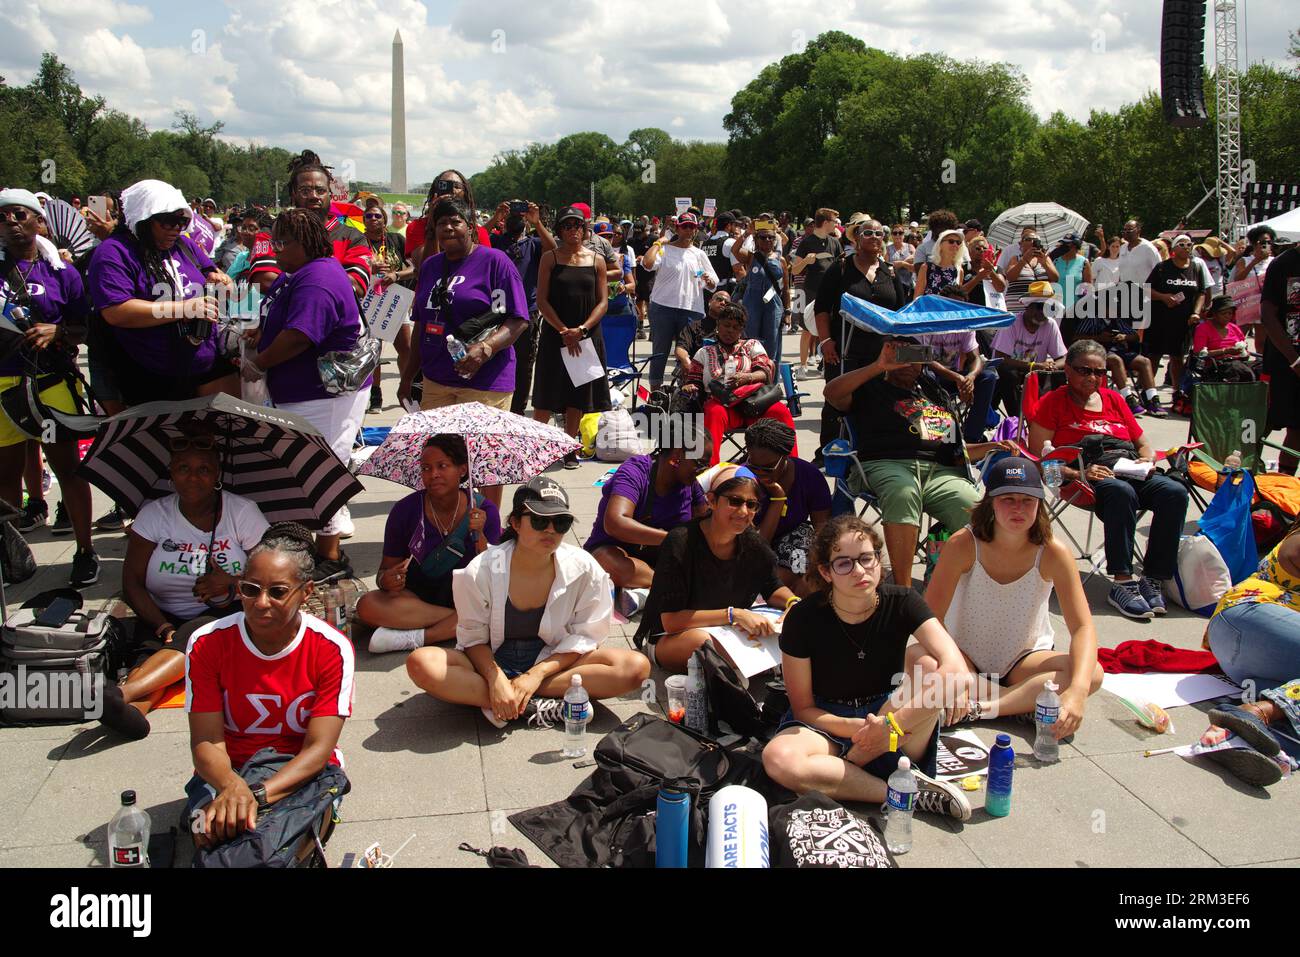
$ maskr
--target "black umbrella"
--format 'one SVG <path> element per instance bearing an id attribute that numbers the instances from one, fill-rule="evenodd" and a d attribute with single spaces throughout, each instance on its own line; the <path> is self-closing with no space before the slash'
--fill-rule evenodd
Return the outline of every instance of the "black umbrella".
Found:
<path id="1" fill-rule="evenodd" d="M 221 450 L 223 488 L 254 501 L 269 522 L 295 521 L 316 529 L 364 487 L 335 456 L 324 437 L 304 419 L 286 411 L 254 405 L 223 393 L 180 402 L 153 402 L 137 406 L 104 421 L 78 472 L 134 516 L 145 502 L 174 492 L 169 473 L 170 439 L 198 426 L 217 435 Z"/>

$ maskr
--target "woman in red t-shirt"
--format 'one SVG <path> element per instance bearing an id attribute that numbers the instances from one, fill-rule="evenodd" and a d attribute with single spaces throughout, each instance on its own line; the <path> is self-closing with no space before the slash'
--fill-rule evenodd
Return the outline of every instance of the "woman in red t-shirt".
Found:
<path id="1" fill-rule="evenodd" d="M 476 242 L 485 247 L 490 247 L 490 237 L 485 227 L 477 224 L 477 211 L 471 186 L 467 178 L 456 170 L 448 169 L 439 174 L 432 183 L 426 201 L 426 214 L 408 225 L 405 240 L 405 256 L 412 264 L 409 272 L 403 271 L 399 278 L 418 277 L 421 263 L 425 259 L 440 252 L 436 235 L 428 233 L 428 214 L 439 200 L 447 197 L 458 198 L 467 203 L 475 215 L 475 222 L 470 225 L 477 230 Z"/>
<path id="2" fill-rule="evenodd" d="M 1044 397 L 1033 415 L 1029 438 L 1031 451 L 1039 455 L 1048 441 L 1057 449 L 1069 446 L 1085 448 L 1083 474 L 1062 464 L 1063 479 L 1090 485 L 1095 495 L 1095 509 L 1103 522 L 1108 573 L 1115 579 L 1107 601 L 1127 617 L 1146 620 L 1166 611 L 1161 585 L 1174 576 L 1179 538 L 1183 529 L 1188 501 L 1187 488 L 1165 475 L 1152 470 L 1144 480 L 1117 476 L 1112 467 L 1121 457 L 1137 462 L 1154 463 L 1154 451 L 1124 400 L 1115 392 L 1103 386 L 1106 378 L 1106 350 L 1098 342 L 1084 339 L 1071 344 L 1066 357 L 1067 384 Z M 1133 576 L 1133 555 L 1138 510 L 1151 511 L 1152 523 L 1141 578 Z"/>

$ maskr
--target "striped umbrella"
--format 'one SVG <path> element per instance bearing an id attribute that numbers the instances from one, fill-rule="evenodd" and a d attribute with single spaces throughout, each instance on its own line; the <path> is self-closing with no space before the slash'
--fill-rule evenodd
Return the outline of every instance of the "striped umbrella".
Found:
<path id="1" fill-rule="evenodd" d="M 1055 202 L 1042 203 L 1028 203 L 1006 210 L 993 221 L 986 234 L 990 241 L 1002 247 L 1013 246 L 1019 242 L 1022 230 L 1028 226 L 1033 226 L 1048 249 L 1052 249 L 1067 233 L 1075 233 L 1082 237 L 1088 225 L 1088 220 L 1080 214 Z"/>
<path id="2" fill-rule="evenodd" d="M 254 501 L 269 522 L 295 521 L 316 529 L 364 487 L 331 450 L 325 438 L 302 417 L 281 410 L 254 405 L 223 393 L 180 402 L 153 402 L 137 406 L 104 421 L 78 472 L 134 516 L 145 502 L 174 492 L 168 469 L 171 456 L 169 439 L 197 426 L 218 435 L 222 451 L 223 488 Z"/>

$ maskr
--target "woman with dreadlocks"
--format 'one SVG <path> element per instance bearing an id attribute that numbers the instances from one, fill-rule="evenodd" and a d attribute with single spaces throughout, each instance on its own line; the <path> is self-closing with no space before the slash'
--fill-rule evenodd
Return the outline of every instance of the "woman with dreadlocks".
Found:
<path id="1" fill-rule="evenodd" d="M 345 269 L 352 283 L 355 296 L 359 301 L 368 291 L 371 280 L 371 251 L 363 234 L 331 211 L 331 167 L 324 166 L 318 154 L 305 150 L 288 164 L 289 177 L 287 185 L 292 207 L 310 212 L 325 228 L 331 248 L 331 254 Z M 262 293 L 266 293 L 283 270 L 272 247 L 272 235 L 260 231 L 255 242 L 247 279 L 258 285 Z"/>
<path id="2" fill-rule="evenodd" d="M 192 215 L 185 197 L 177 188 L 157 180 L 143 180 L 122 193 L 123 220 L 116 230 L 94 250 L 89 264 L 87 285 L 91 302 L 112 330 L 109 358 L 126 406 L 157 400 L 181 400 L 223 392 L 240 395 L 238 376 L 230 362 L 219 354 L 216 338 L 211 334 L 219 316 L 218 299 L 204 291 L 207 283 L 229 286 L 231 282 L 189 238 L 181 235 Z"/>
<path id="3" fill-rule="evenodd" d="M 473 215 L 472 228 L 476 229 L 475 243 L 487 247 L 491 245 L 490 238 L 486 228 L 478 224 L 477 211 L 472 188 L 467 178 L 459 171 L 448 169 L 439 174 L 432 183 L 426 201 L 426 215 L 409 223 L 406 234 L 405 249 L 406 258 L 413 262 L 413 275 L 418 276 L 423 260 L 437 254 L 441 249 L 436 231 L 430 228 L 430 219 L 433 208 L 440 200 L 448 198 L 459 199 L 467 205 Z"/>
<path id="4" fill-rule="evenodd" d="M 241 361 L 241 375 L 250 382 L 265 376 L 269 395 L 275 406 L 305 418 L 322 434 L 336 456 L 346 464 L 363 415 L 371 381 L 368 376 L 356 391 L 333 395 L 322 382 L 317 359 L 330 352 L 352 352 L 362 333 L 361 317 L 348 273 L 336 259 L 327 227 L 308 209 L 287 209 L 274 222 L 270 246 L 275 252 L 280 273 L 263 298 L 261 327 L 256 353 Z M 338 542 L 349 520 L 337 512 L 317 534 L 316 581 L 352 576 L 351 567 Z"/>

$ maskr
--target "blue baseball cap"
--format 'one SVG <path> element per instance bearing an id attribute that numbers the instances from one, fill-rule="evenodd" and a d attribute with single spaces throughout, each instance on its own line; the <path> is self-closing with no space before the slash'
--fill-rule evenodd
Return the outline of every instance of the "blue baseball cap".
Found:
<path id="1" fill-rule="evenodd" d="M 1005 494 L 1021 494 L 1044 500 L 1045 495 L 1040 471 L 1035 463 L 1026 458 L 1009 455 L 992 465 L 985 479 L 986 495 L 990 497 Z"/>

